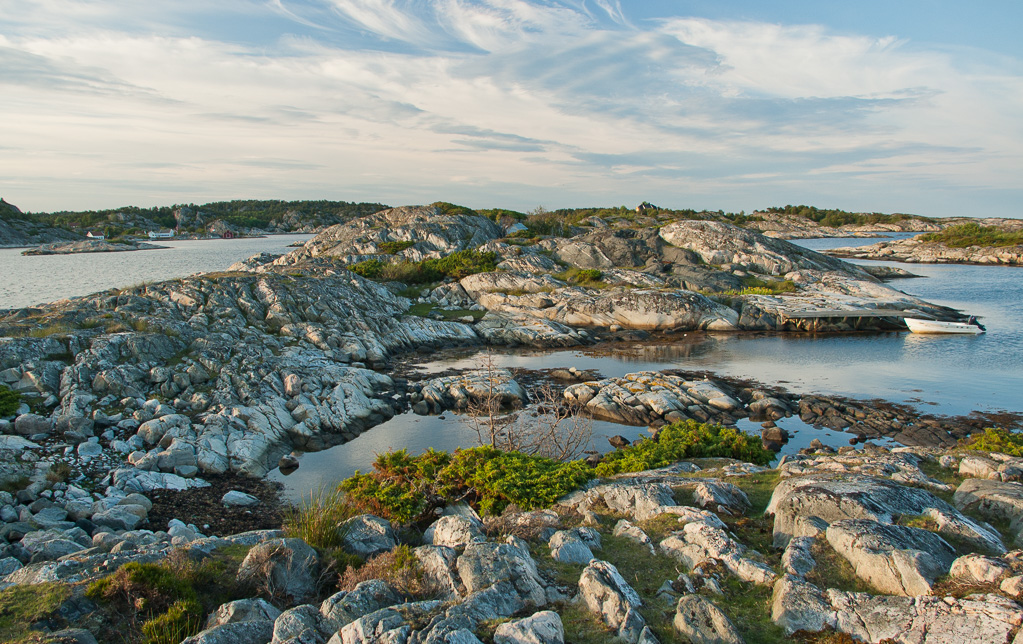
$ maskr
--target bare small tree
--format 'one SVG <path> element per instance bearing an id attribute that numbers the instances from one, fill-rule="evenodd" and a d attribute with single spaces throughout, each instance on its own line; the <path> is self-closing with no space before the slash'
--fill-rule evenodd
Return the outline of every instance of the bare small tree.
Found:
<path id="1" fill-rule="evenodd" d="M 564 400 L 559 391 L 547 383 L 530 389 L 527 394 L 532 407 L 523 410 L 505 411 L 502 396 L 497 387 L 498 382 L 493 355 L 488 351 L 480 360 L 480 368 L 476 371 L 486 386 L 469 400 L 465 410 L 464 421 L 475 431 L 479 445 L 488 445 L 506 451 L 515 451 L 564 461 L 580 457 L 591 444 L 592 434 L 592 419 L 579 413 L 578 405 Z"/>

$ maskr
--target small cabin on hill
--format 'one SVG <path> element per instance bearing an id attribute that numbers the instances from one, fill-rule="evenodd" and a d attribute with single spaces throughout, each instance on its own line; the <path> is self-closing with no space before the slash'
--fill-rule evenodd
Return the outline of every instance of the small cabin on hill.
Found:
<path id="1" fill-rule="evenodd" d="M 85 236 L 91 240 L 100 241 L 105 240 L 105 235 L 100 233 L 92 232 L 94 231 L 89 231 Z"/>

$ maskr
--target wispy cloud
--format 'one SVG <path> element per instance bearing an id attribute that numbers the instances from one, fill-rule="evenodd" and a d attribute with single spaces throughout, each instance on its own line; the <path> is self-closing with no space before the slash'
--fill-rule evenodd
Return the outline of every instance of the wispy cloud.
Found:
<path id="1" fill-rule="evenodd" d="M 29 4 L 0 1 L 0 90 L 5 94 L 0 139 L 15 152 L 0 163 L 4 196 L 31 209 L 103 206 L 113 192 L 118 201 L 188 201 L 235 196 L 328 196 L 390 202 L 446 200 L 515 207 L 652 200 L 669 205 L 747 208 L 823 196 L 829 205 L 889 211 L 884 201 L 915 201 L 924 214 L 951 214 L 990 190 L 990 205 L 1009 215 L 1023 164 L 1023 78 L 1019 61 L 982 52 L 928 48 L 904 39 L 831 32 L 826 26 L 719 21 L 680 16 L 635 21 L 618 0 L 232 0 L 222 3 L 40 0 Z M 945 186 L 943 200 L 934 198 L 934 184 Z M 956 189 L 963 204 L 947 198 Z"/>

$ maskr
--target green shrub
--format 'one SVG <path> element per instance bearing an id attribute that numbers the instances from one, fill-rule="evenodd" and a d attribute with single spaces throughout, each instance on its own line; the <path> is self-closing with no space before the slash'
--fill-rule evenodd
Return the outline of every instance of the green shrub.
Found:
<path id="1" fill-rule="evenodd" d="M 469 208 L 451 203 L 438 201 L 430 205 L 438 209 L 441 215 L 455 216 L 457 215 L 474 216 L 478 215 L 477 212 Z"/>
<path id="2" fill-rule="evenodd" d="M 553 276 L 559 279 L 574 284 L 594 288 L 602 288 L 608 286 L 603 280 L 603 274 L 600 270 L 594 269 L 580 269 L 576 267 L 571 267 Z"/>
<path id="3" fill-rule="evenodd" d="M 380 277 L 382 271 L 385 265 L 385 263 L 378 259 L 370 259 L 348 266 L 349 270 L 365 278 L 374 279 Z"/>
<path id="4" fill-rule="evenodd" d="M 366 278 L 402 282 L 408 284 L 429 284 L 447 277 L 459 279 L 472 274 L 496 270 L 497 253 L 474 250 L 466 250 L 453 253 L 442 258 L 434 258 L 416 262 L 405 261 L 393 263 L 388 263 L 374 258 L 348 266 L 348 269 Z"/>
<path id="5" fill-rule="evenodd" d="M 469 275 L 482 272 L 488 272 L 496 270 L 497 255 L 493 252 L 483 252 L 476 250 L 463 250 L 448 255 L 442 258 L 426 260 L 423 265 L 455 279 L 461 279 Z"/>
<path id="6" fill-rule="evenodd" d="M 986 428 L 983 433 L 973 435 L 963 441 L 963 447 L 968 450 L 1002 453 L 1018 457 L 1023 457 L 1023 433 L 1015 432 L 1000 428 Z"/>
<path id="7" fill-rule="evenodd" d="M 770 463 L 774 457 L 773 453 L 763 447 L 760 438 L 737 429 L 720 425 L 687 420 L 666 425 L 660 429 L 657 440 L 645 440 L 620 450 L 608 453 L 596 469 L 596 473 L 601 476 L 652 469 L 666 466 L 686 458 L 711 457 L 733 458 L 762 465 Z"/>
<path id="8" fill-rule="evenodd" d="M 971 222 L 950 227 L 938 232 L 925 234 L 918 237 L 921 241 L 942 243 L 950 247 L 962 248 L 972 246 L 988 246 L 999 247 L 1023 245 L 1023 231 L 1010 232 L 1001 230 L 995 227 L 982 226 L 976 223 Z"/>
<path id="9" fill-rule="evenodd" d="M 374 464 L 374 472 L 358 473 L 341 483 L 341 487 L 352 500 L 372 512 L 401 523 L 411 523 L 431 517 L 433 508 L 461 499 L 469 500 L 485 514 L 498 514 L 511 502 L 526 510 L 546 507 L 592 478 L 592 472 L 580 461 L 566 463 L 516 452 L 505 452 L 489 446 L 458 450 L 453 454 L 431 450 L 417 457 L 400 450 L 380 455 Z"/>
<path id="10" fill-rule="evenodd" d="M 10 416 L 15 414 L 21 403 L 21 395 L 4 385 L 0 385 L 0 417 Z"/>
<path id="11" fill-rule="evenodd" d="M 401 261 L 403 262 L 384 264 L 379 274 L 379 278 L 386 281 L 396 281 L 408 284 L 426 284 L 436 282 L 443 278 L 442 274 L 426 262 L 415 262 Z"/>
<path id="12" fill-rule="evenodd" d="M 378 248 L 381 253 L 389 254 L 393 255 L 414 246 L 415 242 L 409 241 L 389 241 L 385 242 L 378 243 Z"/>
<path id="13" fill-rule="evenodd" d="M 581 460 L 564 463 L 551 459 L 514 452 L 503 452 L 491 447 L 479 447 L 456 452 L 454 459 L 441 473 L 441 478 L 458 489 L 471 488 L 478 497 L 478 504 L 483 514 L 498 514 L 511 502 L 525 510 L 531 510 L 550 506 L 559 498 L 578 488 L 592 478 L 592 473 Z"/>

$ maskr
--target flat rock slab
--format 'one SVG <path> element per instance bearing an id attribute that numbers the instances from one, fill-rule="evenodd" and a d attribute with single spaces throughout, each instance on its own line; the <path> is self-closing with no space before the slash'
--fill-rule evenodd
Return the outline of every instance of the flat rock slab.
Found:
<path id="1" fill-rule="evenodd" d="M 890 594 L 913 596 L 929 594 L 936 578 L 946 573 L 956 557 L 955 549 L 937 535 L 924 529 L 893 525 L 885 525 L 869 520 L 840 520 L 831 524 L 826 531 L 827 539 L 834 549 L 851 563 L 857 575 L 881 591 Z"/>
<path id="2" fill-rule="evenodd" d="M 926 597 L 893 597 L 829 590 L 828 594 L 837 618 L 837 630 L 847 633 L 866 642 L 892 641 L 898 644 L 961 644 L 977 642 L 1010 642 L 1014 634 L 1023 622 L 1023 609 L 1016 603 L 996 595 L 975 595 L 965 599 Z"/>
<path id="3" fill-rule="evenodd" d="M 812 536 L 801 533 L 808 524 L 807 518 L 816 518 L 828 523 L 848 519 L 867 519 L 884 524 L 891 524 L 895 515 L 930 515 L 932 510 L 936 510 L 948 520 L 953 520 L 957 536 L 981 543 L 1001 542 L 994 532 L 967 517 L 949 504 L 923 489 L 901 485 L 893 481 L 869 476 L 842 474 L 816 474 L 783 480 L 775 489 L 765 513 L 774 515 L 774 541 L 776 546 L 784 546 L 792 536 Z"/>

